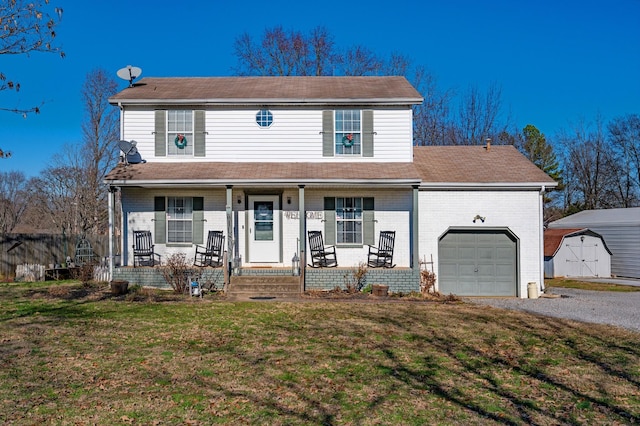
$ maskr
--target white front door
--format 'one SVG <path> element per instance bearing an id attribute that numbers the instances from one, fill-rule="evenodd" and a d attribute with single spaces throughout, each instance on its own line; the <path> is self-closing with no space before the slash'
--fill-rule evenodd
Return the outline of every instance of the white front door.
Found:
<path id="1" fill-rule="evenodd" d="M 256 195 L 248 197 L 249 207 L 249 262 L 267 262 L 271 263 L 280 261 L 280 248 L 279 197 L 270 195 Z"/>

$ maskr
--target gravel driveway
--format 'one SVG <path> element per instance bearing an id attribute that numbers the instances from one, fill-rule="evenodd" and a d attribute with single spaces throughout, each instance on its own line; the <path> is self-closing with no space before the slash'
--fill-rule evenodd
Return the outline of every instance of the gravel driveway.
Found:
<path id="1" fill-rule="evenodd" d="M 563 288 L 554 288 L 550 293 L 562 296 L 557 298 L 524 299 L 502 298 L 466 298 L 465 302 L 488 305 L 500 308 L 519 310 L 531 313 L 586 322 L 608 324 L 617 326 L 640 332 L 640 292 L 614 292 L 592 291 Z"/>

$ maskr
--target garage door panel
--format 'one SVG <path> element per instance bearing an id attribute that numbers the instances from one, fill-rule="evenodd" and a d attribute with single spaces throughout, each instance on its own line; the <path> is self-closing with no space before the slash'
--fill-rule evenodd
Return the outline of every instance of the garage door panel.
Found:
<path id="1" fill-rule="evenodd" d="M 473 261 L 475 258 L 475 248 L 473 247 L 460 247 L 458 251 L 458 259 L 465 260 L 469 260 Z"/>
<path id="2" fill-rule="evenodd" d="M 493 260 L 495 257 L 495 248 L 493 247 L 478 247 L 477 250 L 477 259 L 486 260 Z"/>
<path id="3" fill-rule="evenodd" d="M 515 239 L 503 230 L 461 231 L 454 230 L 445 235 L 441 240 L 439 246 L 439 266 L 440 270 L 439 287 L 443 293 L 452 293 L 463 296 L 516 296 L 517 281 L 516 277 L 517 261 L 517 249 Z"/>

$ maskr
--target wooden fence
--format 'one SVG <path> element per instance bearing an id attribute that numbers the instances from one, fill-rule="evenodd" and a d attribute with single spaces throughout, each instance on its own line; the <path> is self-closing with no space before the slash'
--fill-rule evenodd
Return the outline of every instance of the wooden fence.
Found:
<path id="1" fill-rule="evenodd" d="M 52 234 L 5 234 L 0 236 L 0 280 L 6 281 L 15 278 L 17 266 L 25 264 L 39 264 L 48 268 L 52 265 L 65 263 L 67 257 L 75 258 L 76 245 L 81 240 L 81 236 L 67 236 Z M 93 235 L 85 237 L 91 244 L 96 261 L 100 261 L 108 256 L 108 235 Z"/>

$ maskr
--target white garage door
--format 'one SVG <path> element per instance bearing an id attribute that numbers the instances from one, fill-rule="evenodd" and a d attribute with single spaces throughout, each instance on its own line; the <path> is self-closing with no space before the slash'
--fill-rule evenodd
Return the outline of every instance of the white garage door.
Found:
<path id="1" fill-rule="evenodd" d="M 452 230 L 442 237 L 439 244 L 439 291 L 444 294 L 455 294 L 461 296 L 516 296 L 517 284 L 517 251 L 515 238 L 506 231 L 496 230 L 471 231 L 465 230 Z"/>

